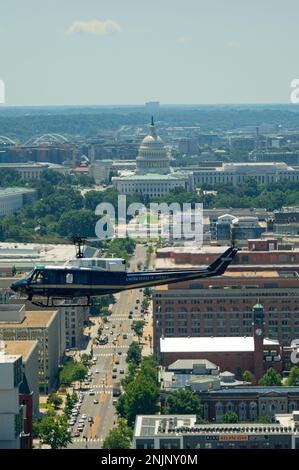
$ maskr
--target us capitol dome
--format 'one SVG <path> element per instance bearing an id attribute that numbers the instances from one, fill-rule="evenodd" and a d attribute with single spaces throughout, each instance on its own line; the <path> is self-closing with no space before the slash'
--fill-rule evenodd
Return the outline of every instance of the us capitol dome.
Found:
<path id="1" fill-rule="evenodd" d="M 163 196 L 168 193 L 173 189 L 180 187 L 184 190 L 192 191 L 194 186 L 192 173 L 174 172 L 170 166 L 170 159 L 162 139 L 157 134 L 155 126 L 152 117 L 147 136 L 142 140 L 136 160 L 136 172 L 129 174 L 124 174 L 112 178 L 113 185 L 120 194 L 128 194 L 132 195 L 137 194 L 152 198 Z"/>
<path id="2" fill-rule="evenodd" d="M 151 123 L 148 134 L 142 141 L 140 146 L 138 155 L 136 159 L 136 174 L 156 173 L 159 174 L 169 174 L 171 170 L 170 169 L 170 160 L 163 142 L 161 138 L 157 135 L 154 123 L 152 117 Z"/>

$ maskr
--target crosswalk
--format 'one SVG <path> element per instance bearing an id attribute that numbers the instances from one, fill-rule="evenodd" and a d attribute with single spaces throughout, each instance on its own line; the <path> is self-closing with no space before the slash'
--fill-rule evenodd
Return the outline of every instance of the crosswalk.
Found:
<path id="1" fill-rule="evenodd" d="M 92 386 L 95 391 L 95 389 L 100 390 L 102 390 L 108 393 L 109 394 L 111 393 L 112 394 L 113 387 L 111 386 L 105 386 L 105 387 L 101 384 L 97 384 L 99 385 L 94 385 Z"/>
<path id="2" fill-rule="evenodd" d="M 89 443 L 87 442 L 94 443 L 92 442 L 97 443 L 95 442 L 99 443 L 102 443 L 103 441 L 103 439 L 97 438 L 88 438 L 87 440 L 84 438 L 73 438 L 72 442 L 75 443 L 80 443 L 83 442 L 81 443 L 85 442 Z"/>
<path id="3" fill-rule="evenodd" d="M 129 348 L 129 346 L 127 345 L 112 345 L 106 344 L 104 345 L 100 345 L 93 348 L 97 350 L 98 351 L 107 349 L 111 349 L 124 350 Z"/>

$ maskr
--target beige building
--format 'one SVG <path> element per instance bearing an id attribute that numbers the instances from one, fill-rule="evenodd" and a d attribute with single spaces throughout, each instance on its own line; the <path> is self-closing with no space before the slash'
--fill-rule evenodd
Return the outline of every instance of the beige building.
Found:
<path id="1" fill-rule="evenodd" d="M 4 344 L 5 348 L 4 350 L 6 355 L 12 355 L 21 356 L 22 358 L 23 371 L 26 377 L 29 388 L 33 394 L 32 400 L 33 410 L 33 414 L 38 417 L 39 413 L 39 381 L 38 377 L 39 359 L 39 345 L 37 340 L 22 340 L 20 341 L 5 341 Z"/>
<path id="2" fill-rule="evenodd" d="M 59 307 L 59 313 L 61 316 L 61 321 L 63 325 L 65 333 L 65 348 L 73 348 L 77 347 L 81 344 L 83 340 L 84 322 L 88 317 L 89 311 L 89 307 L 68 305 L 66 300 L 65 304 Z"/>
<path id="3" fill-rule="evenodd" d="M 41 390 L 47 393 L 54 387 L 62 354 L 62 345 L 64 332 L 61 334 L 61 318 L 58 311 L 51 311 L 47 310 L 39 311 L 26 311 L 25 306 L 9 305 L 0 305 L 0 332 L 3 336 L 4 341 L 33 340 L 37 340 L 39 344 L 39 386 Z"/>
<path id="4" fill-rule="evenodd" d="M 235 185 L 243 183 L 248 178 L 255 178 L 258 182 L 268 184 L 284 180 L 293 181 L 299 181 L 299 170 L 282 162 L 265 162 L 261 163 L 255 162 L 247 163 L 224 163 L 221 167 L 213 168 L 203 168 L 193 172 L 195 186 L 200 186 L 203 184 L 213 186 L 221 184 L 228 183 Z"/>
<path id="5" fill-rule="evenodd" d="M 12 169 L 16 171 L 23 180 L 30 180 L 39 179 L 43 171 L 49 169 L 54 170 L 60 173 L 65 174 L 67 170 L 64 166 L 58 164 L 42 162 L 35 163 L 0 163 L 0 169 Z"/>
<path id="6" fill-rule="evenodd" d="M 21 448 L 21 441 L 24 428 L 24 421 L 23 417 L 24 413 L 24 407 L 19 404 L 19 388 L 23 380 L 22 361 L 21 355 L 14 355 L 4 354 L 1 350 L 0 355 L 0 449 L 17 449 Z"/>

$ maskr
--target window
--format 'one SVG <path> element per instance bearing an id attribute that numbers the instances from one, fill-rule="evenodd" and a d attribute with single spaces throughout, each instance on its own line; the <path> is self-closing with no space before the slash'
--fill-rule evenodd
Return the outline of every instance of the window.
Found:
<path id="1" fill-rule="evenodd" d="M 67 273 L 66 276 L 66 283 L 68 284 L 72 284 L 73 282 L 73 274 L 71 273 Z"/>

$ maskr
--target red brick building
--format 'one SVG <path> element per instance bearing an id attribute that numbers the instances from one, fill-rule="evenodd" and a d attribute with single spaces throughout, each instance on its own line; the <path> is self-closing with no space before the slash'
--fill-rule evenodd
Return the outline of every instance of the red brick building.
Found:
<path id="1" fill-rule="evenodd" d="M 274 247 L 272 251 L 255 251 L 260 248 L 265 248 L 265 241 L 251 240 L 248 245 L 253 249 L 239 251 L 232 264 L 224 275 L 214 278 L 192 281 L 155 288 L 153 292 L 154 338 L 154 347 L 157 352 L 159 338 L 163 335 L 167 337 L 236 336 L 251 336 L 253 317 L 252 308 L 259 300 L 263 304 L 265 315 L 265 336 L 278 340 L 282 345 L 289 345 L 293 339 L 299 338 L 299 250 L 274 250 L 279 246 L 276 240 L 267 240 L 268 249 Z M 205 251 L 199 252 L 195 250 L 168 248 L 157 252 L 156 268 L 191 266 L 208 264 L 215 259 L 224 248 L 220 247 L 206 247 Z"/>
<path id="2" fill-rule="evenodd" d="M 160 338 L 159 347 L 159 355 L 160 363 L 165 367 L 180 359 L 205 359 L 219 366 L 220 372 L 229 371 L 235 374 L 238 379 L 242 379 L 242 375 L 245 370 L 249 370 L 254 376 L 257 383 L 270 366 L 280 373 L 282 372 L 282 365 L 283 353 L 279 342 L 265 337 L 264 311 L 262 305 L 256 304 L 253 308 L 252 336 L 236 337 L 188 337 Z"/>

